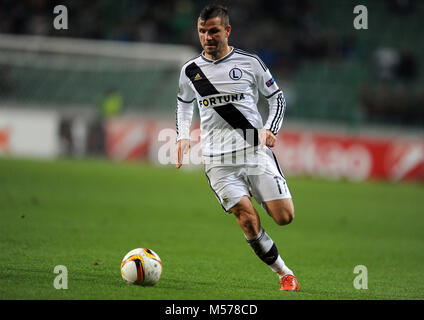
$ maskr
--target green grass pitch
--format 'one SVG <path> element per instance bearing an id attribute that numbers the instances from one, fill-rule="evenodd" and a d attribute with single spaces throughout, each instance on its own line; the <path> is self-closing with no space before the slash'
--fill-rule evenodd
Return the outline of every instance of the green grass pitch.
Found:
<path id="1" fill-rule="evenodd" d="M 294 199 L 296 218 L 290 225 L 279 227 L 259 208 L 263 226 L 273 239 L 287 265 L 293 269 L 299 280 L 301 292 L 279 292 L 276 275 L 253 254 L 233 216 L 225 213 L 209 188 L 204 172 L 193 170 L 177 170 L 172 167 L 159 167 L 140 163 L 124 164 L 101 160 L 71 160 L 41 161 L 6 158 L 0 158 L 0 299 L 158 299 L 163 300 L 242 299 L 424 299 L 424 186 L 412 183 L 401 183 L 328 181 L 301 177 L 289 177 L 288 182 Z M 153 287 L 128 286 L 122 279 L 120 273 L 120 261 L 128 251 L 138 247 L 147 247 L 156 251 L 162 259 L 164 268 L 160 281 Z M 65 265 L 68 271 L 68 290 L 56 290 L 53 285 L 56 275 L 53 268 L 58 265 Z M 356 290 L 353 281 L 358 275 L 353 272 L 356 265 L 365 265 L 368 271 L 368 289 Z"/>

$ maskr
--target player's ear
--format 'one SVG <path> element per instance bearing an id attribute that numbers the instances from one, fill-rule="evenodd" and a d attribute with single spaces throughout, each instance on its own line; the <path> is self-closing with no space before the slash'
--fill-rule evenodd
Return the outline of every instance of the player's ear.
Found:
<path id="1" fill-rule="evenodd" d="M 231 32 L 231 25 L 228 25 L 226 28 L 226 37 L 228 38 Z"/>

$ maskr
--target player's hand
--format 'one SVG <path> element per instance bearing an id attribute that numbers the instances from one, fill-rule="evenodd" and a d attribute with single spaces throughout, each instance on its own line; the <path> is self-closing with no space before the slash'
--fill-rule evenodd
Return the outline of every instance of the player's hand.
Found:
<path id="1" fill-rule="evenodd" d="M 265 145 L 269 147 L 274 147 L 276 142 L 276 137 L 269 129 L 265 129 L 261 131 L 260 130 L 259 136 L 260 146 L 261 150 L 264 146 Z"/>
<path id="2" fill-rule="evenodd" d="M 183 156 L 183 155 L 188 153 L 190 146 L 190 140 L 188 139 L 182 139 L 177 142 L 177 143 L 175 151 L 176 167 L 178 169 L 182 166 Z"/>

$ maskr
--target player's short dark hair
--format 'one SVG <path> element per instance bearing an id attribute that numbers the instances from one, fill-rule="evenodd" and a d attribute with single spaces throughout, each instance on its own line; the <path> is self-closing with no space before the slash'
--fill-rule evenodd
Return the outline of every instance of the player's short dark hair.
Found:
<path id="1" fill-rule="evenodd" d="M 208 5 L 201 10 L 199 17 L 200 20 L 204 20 L 205 21 L 211 18 L 220 17 L 222 23 L 226 28 L 229 24 L 229 19 L 228 10 L 225 6 L 218 4 L 210 4 L 212 5 Z"/>

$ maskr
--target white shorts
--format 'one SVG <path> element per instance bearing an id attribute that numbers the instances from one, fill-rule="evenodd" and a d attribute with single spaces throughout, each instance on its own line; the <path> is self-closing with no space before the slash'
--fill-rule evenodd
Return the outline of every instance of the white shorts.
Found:
<path id="1" fill-rule="evenodd" d="M 209 184 L 215 195 L 225 211 L 227 212 L 241 200 L 243 196 L 254 197 L 257 202 L 261 205 L 265 202 L 280 199 L 291 198 L 291 194 L 287 185 L 286 180 L 271 149 L 266 147 L 262 150 L 256 150 L 254 155 L 259 155 L 257 162 L 247 161 L 243 164 L 205 164 L 205 171 Z"/>

